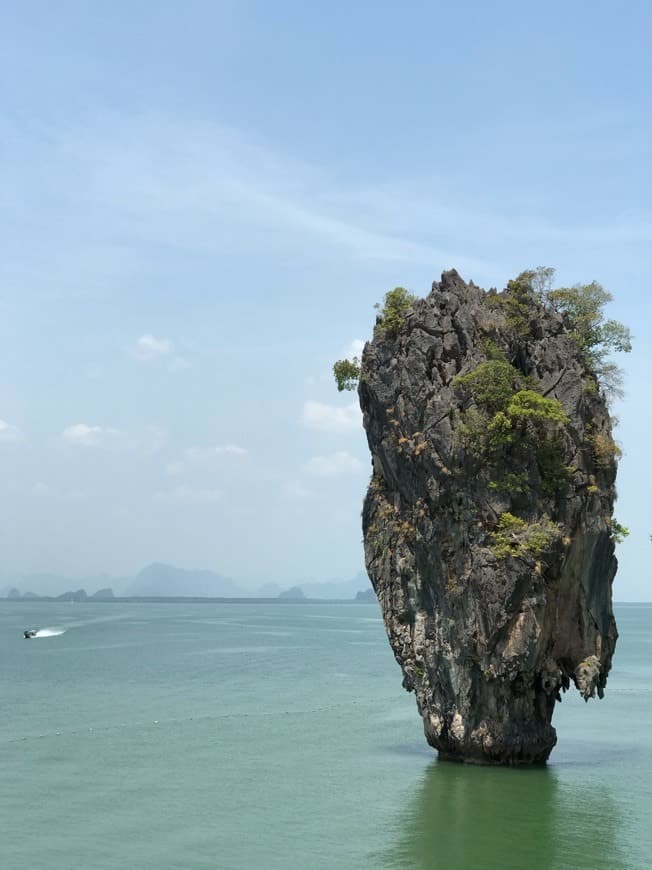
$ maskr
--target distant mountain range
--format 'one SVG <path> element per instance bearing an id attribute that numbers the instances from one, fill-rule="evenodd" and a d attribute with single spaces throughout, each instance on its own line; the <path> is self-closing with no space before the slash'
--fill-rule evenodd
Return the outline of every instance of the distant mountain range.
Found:
<path id="1" fill-rule="evenodd" d="M 299 589 L 305 598 L 312 599 L 354 599 L 358 592 L 372 588 L 366 572 L 359 572 L 355 577 L 349 580 L 337 580 L 322 582 L 316 582 L 294 583 L 292 589 Z M 289 597 L 283 593 L 284 597 Z"/>
<path id="2" fill-rule="evenodd" d="M 67 601 L 110 600 L 115 597 L 112 588 L 101 588 L 91 595 L 87 594 L 86 590 L 82 588 L 65 592 L 56 596 L 49 596 L 39 595 L 30 591 L 21 593 L 16 587 L 12 587 L 7 590 L 1 590 L 4 594 L 0 594 L 0 598 L 3 597 L 10 600 L 42 600 L 45 598 L 51 598 L 55 600 Z"/>
<path id="3" fill-rule="evenodd" d="M 181 596 L 204 597 L 241 597 L 253 594 L 244 590 L 230 579 L 209 570 L 182 569 L 163 563 L 153 563 L 140 571 L 126 587 L 124 594 L 128 596 L 149 596 L 176 597 Z"/>
<path id="4" fill-rule="evenodd" d="M 367 575 L 363 572 L 348 580 L 294 582 L 285 589 L 277 583 L 268 583 L 256 588 L 241 586 L 233 580 L 210 570 L 178 568 L 164 563 L 151 563 L 133 577 L 112 578 L 105 574 L 87 578 L 74 579 L 48 574 L 30 575 L 17 578 L 0 590 L 0 598 L 20 598 L 49 597 L 80 601 L 88 598 L 105 599 L 115 596 L 138 597 L 238 597 L 354 599 L 357 593 L 371 588 Z"/>

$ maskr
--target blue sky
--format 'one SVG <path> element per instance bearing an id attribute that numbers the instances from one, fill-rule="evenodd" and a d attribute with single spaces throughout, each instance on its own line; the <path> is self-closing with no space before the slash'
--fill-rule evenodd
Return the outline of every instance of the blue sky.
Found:
<path id="1" fill-rule="evenodd" d="M 424 295 L 443 269 L 454 267 L 483 286 L 499 286 L 528 266 L 555 265 L 560 284 L 597 279 L 616 295 L 609 314 L 632 326 L 636 347 L 624 363 L 628 394 L 617 410 L 623 447 L 617 515 L 633 532 L 621 549 L 616 598 L 650 600 L 649 471 L 652 243 L 649 6 L 639 3 L 505 3 L 306 3 L 278 2 L 114 2 L 110 4 L 23 2 L 0 12 L 1 151 L 0 366 L 0 530 L 4 575 L 35 572 L 127 574 L 154 560 L 211 568 L 249 583 L 353 576 L 362 566 L 360 510 L 370 462 L 352 394 L 337 395 L 329 374 L 331 362 L 371 332 L 374 302 L 397 283 Z"/>

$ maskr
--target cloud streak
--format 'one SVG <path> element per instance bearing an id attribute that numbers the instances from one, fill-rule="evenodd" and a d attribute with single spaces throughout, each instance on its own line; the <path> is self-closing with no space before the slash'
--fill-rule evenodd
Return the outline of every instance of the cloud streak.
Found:
<path id="1" fill-rule="evenodd" d="M 15 443 L 22 440 L 22 432 L 18 427 L 0 418 L 0 443 Z"/>
<path id="2" fill-rule="evenodd" d="M 136 432 L 125 432 L 113 427 L 79 422 L 65 427 L 61 434 L 61 440 L 67 445 L 74 448 L 131 449 L 140 449 L 150 451 L 160 450 L 165 444 L 167 439 L 164 431 L 152 425 Z"/>
<path id="3" fill-rule="evenodd" d="M 223 498 L 223 491 L 213 488 L 195 488 L 187 486 L 179 486 L 172 489 L 155 493 L 155 500 L 162 503 L 172 504 L 181 502 L 198 505 L 202 505 L 213 504 L 221 502 Z"/>
<path id="4" fill-rule="evenodd" d="M 334 477 L 343 475 L 356 474 L 362 471 L 364 467 L 361 461 L 345 451 L 339 451 L 328 455 L 319 455 L 312 457 L 303 465 L 302 469 L 305 473 L 319 477 Z"/>
<path id="5" fill-rule="evenodd" d="M 70 425 L 63 430 L 61 437 L 66 444 L 77 447 L 94 447 L 105 446 L 110 440 L 114 440 L 120 434 L 116 429 L 83 423 L 83 422 Z"/>
<path id="6" fill-rule="evenodd" d="M 141 336 L 136 342 L 134 348 L 134 354 L 140 361 L 150 361 L 162 357 L 168 356 L 172 354 L 174 350 L 174 345 L 170 340 L 156 337 L 150 333 Z"/>
<path id="7" fill-rule="evenodd" d="M 77 259 L 78 269 L 108 259 L 112 270 L 123 264 L 134 270 L 144 248 L 152 244 L 168 245 L 178 249 L 214 251 L 224 235 L 232 239 L 235 228 L 263 232 L 261 240 L 283 236 L 288 244 L 305 246 L 306 241 L 325 249 L 334 248 L 357 259 L 383 262 L 452 263 L 471 269 L 485 261 L 449 249 L 430 234 L 432 241 L 394 230 L 386 217 L 379 223 L 377 205 L 337 188 L 325 172 L 254 144 L 242 133 L 215 123 L 177 122 L 152 115 L 97 117 L 92 125 L 70 129 L 48 128 L 39 137 L 17 128 L 0 129 L 18 160 L 14 177 L 7 177 L 5 196 L 19 208 L 25 197 L 37 199 L 45 194 L 74 211 L 80 230 L 76 253 L 42 233 L 59 270 L 69 272 Z M 134 353 L 145 361 L 173 353 L 172 342 L 148 333 L 138 339 Z M 32 179 L 34 165 L 47 165 L 52 170 L 42 178 Z M 110 239 L 129 239 L 130 248 L 112 246 Z"/>
<path id="8" fill-rule="evenodd" d="M 0 133 L 11 157 L 12 171 L 2 175 L 5 203 L 14 216 L 19 250 L 25 235 L 19 220 L 22 214 L 37 238 L 44 263 L 35 275 L 29 256 L 7 261 L 11 287 L 39 286 L 38 293 L 73 295 L 121 285 L 122 276 L 137 274 L 157 245 L 180 251 L 201 252 L 286 246 L 335 252 L 359 260 L 433 269 L 454 266 L 484 284 L 501 282 L 513 262 L 516 243 L 525 265 L 554 250 L 555 262 L 576 258 L 576 245 L 613 250 L 640 247 L 639 260 L 649 260 L 646 244 L 652 241 L 652 222 L 647 214 L 614 216 L 606 220 L 559 221 L 558 214 L 516 213 L 469 197 L 435 177 L 418 177 L 416 170 L 389 182 L 382 179 L 364 189 L 337 184 L 327 172 L 257 145 L 241 132 L 213 122 L 181 122 L 153 115 L 113 115 L 98 116 L 85 126 L 41 129 L 39 136 L 5 122 Z M 171 372 L 187 367 L 187 359 L 175 356 L 171 340 L 145 332 L 132 350 L 142 362 L 165 358 Z M 61 229 L 47 221 L 33 229 L 33 212 L 44 196 L 56 203 Z M 69 222 L 79 229 L 73 239 L 63 235 Z M 48 168 L 35 177 L 33 166 Z"/>
<path id="9" fill-rule="evenodd" d="M 238 460 L 248 456 L 248 450 L 242 446 L 231 443 L 210 447 L 191 447 L 184 450 L 180 459 L 167 464 L 165 470 L 168 475 L 180 475 L 196 469 L 209 469 L 224 466 L 224 461 L 229 459 Z"/>
<path id="10" fill-rule="evenodd" d="M 345 406 L 337 406 L 311 400 L 304 402 L 301 419 L 303 424 L 306 428 L 327 432 L 340 433 L 352 432 L 360 429 L 362 424 L 362 417 L 359 406 L 355 401 Z"/>

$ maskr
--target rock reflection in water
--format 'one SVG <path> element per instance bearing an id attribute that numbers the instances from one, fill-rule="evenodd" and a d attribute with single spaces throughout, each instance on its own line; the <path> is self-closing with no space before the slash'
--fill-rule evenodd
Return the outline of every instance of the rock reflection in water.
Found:
<path id="1" fill-rule="evenodd" d="M 619 821 L 615 805 L 608 796 L 595 790 L 588 781 L 568 781 L 550 768 L 519 769 L 483 768 L 435 762 L 427 770 L 419 791 L 403 820 L 402 834 L 395 848 L 384 856 L 383 867 L 420 870 L 540 870 L 625 870 L 627 866 L 615 843 Z"/>

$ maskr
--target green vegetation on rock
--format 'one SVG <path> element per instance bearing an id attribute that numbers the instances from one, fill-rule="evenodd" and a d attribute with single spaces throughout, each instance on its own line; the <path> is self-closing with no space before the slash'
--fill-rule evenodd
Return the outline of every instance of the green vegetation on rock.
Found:
<path id="1" fill-rule="evenodd" d="M 501 294 L 493 293 L 487 297 L 488 304 L 504 312 L 508 326 L 518 338 L 531 338 L 533 326 L 537 323 L 537 308 L 543 305 L 550 306 L 564 317 L 569 331 L 579 346 L 589 375 L 585 387 L 590 391 L 592 378 L 601 387 L 607 396 L 622 395 L 622 379 L 620 368 L 607 359 L 612 352 L 631 352 L 631 334 L 628 328 L 618 321 L 604 318 L 604 308 L 614 297 L 597 282 L 558 288 L 552 288 L 555 271 L 550 267 L 540 267 L 522 272 L 509 282 Z"/>
<path id="2" fill-rule="evenodd" d="M 573 336 L 581 348 L 588 367 L 599 375 L 607 355 L 612 352 L 631 352 L 631 335 L 629 329 L 616 320 L 604 320 L 603 308 L 614 298 L 595 280 L 589 284 L 577 284 L 568 288 L 560 288 L 548 291 L 546 298 L 557 311 L 565 315 L 572 330 Z"/>
<path id="3" fill-rule="evenodd" d="M 383 306 L 378 305 L 375 307 L 380 308 L 379 321 L 376 328 L 389 337 L 395 337 L 403 327 L 406 313 L 413 303 L 415 298 L 408 290 L 402 287 L 397 287 L 386 293 Z"/>
<path id="4" fill-rule="evenodd" d="M 569 420 L 559 400 L 545 397 L 530 386 L 526 386 L 527 378 L 503 358 L 495 358 L 481 363 L 470 372 L 457 378 L 456 382 L 475 404 L 464 411 L 460 432 L 466 444 L 477 458 L 504 466 L 510 452 L 512 461 L 522 462 L 533 458 L 538 466 L 544 492 L 552 495 L 563 486 L 568 477 L 568 471 L 563 463 L 559 441 L 560 435 Z M 514 469 L 505 473 L 489 483 L 492 489 L 515 492 L 524 492 L 529 484 L 526 470 Z"/>
<path id="5" fill-rule="evenodd" d="M 610 527 L 612 537 L 615 543 L 622 543 L 626 537 L 628 537 L 630 533 L 628 528 L 620 523 L 614 516 L 611 520 Z"/>
<path id="6" fill-rule="evenodd" d="M 514 394 L 524 383 L 521 373 L 503 358 L 488 360 L 479 364 L 475 369 L 465 375 L 456 377 L 456 381 L 470 396 L 477 405 L 489 414 L 494 414 L 505 407 Z"/>
<path id="7" fill-rule="evenodd" d="M 540 267 L 522 272 L 515 278 L 510 280 L 502 293 L 498 294 L 494 293 L 487 297 L 487 301 L 491 305 L 502 310 L 506 314 L 507 326 L 520 338 L 531 337 L 533 325 L 536 321 L 537 305 L 544 301 L 546 295 L 550 290 L 555 272 L 552 267 Z"/>
<path id="8" fill-rule="evenodd" d="M 394 339 L 404 326 L 406 313 L 416 299 L 408 290 L 402 287 L 397 287 L 386 293 L 382 307 L 379 303 L 375 306 L 380 312 L 376 326 L 376 330 L 381 334 Z M 339 360 L 333 365 L 333 371 L 338 391 L 355 390 L 360 380 L 361 364 L 359 357 Z"/>
<path id="9" fill-rule="evenodd" d="M 520 494 L 526 492 L 529 487 L 528 473 L 524 472 L 504 472 L 498 480 L 491 480 L 488 485 L 489 490 L 508 492 L 514 494 Z"/>
<path id="10" fill-rule="evenodd" d="M 554 308 L 550 300 L 553 271 L 540 269 L 521 274 L 500 294 L 464 281 L 454 269 L 444 273 L 426 297 L 401 310 L 394 328 L 385 310 L 365 351 L 359 397 L 374 469 L 362 515 L 367 570 L 377 591 L 392 650 L 403 671 L 403 685 L 414 692 L 428 742 L 447 759 L 510 764 L 544 762 L 556 740 L 551 720 L 559 691 L 574 683 L 584 698 L 603 694 L 617 635 L 611 604 L 611 585 L 616 569 L 614 543 L 623 530 L 611 520 L 615 495 L 614 447 L 610 440 L 613 421 L 605 401 L 604 383 L 589 365 L 568 315 Z"/>
<path id="11" fill-rule="evenodd" d="M 361 367 L 360 366 L 360 360 L 354 356 L 351 360 L 345 359 L 337 361 L 333 366 L 333 371 L 337 386 L 338 391 L 351 390 L 356 389 L 360 376 Z"/>
<path id="12" fill-rule="evenodd" d="M 540 520 L 530 523 L 508 512 L 504 512 L 500 517 L 496 529 L 490 533 L 493 542 L 490 547 L 493 554 L 500 559 L 511 557 L 536 559 L 548 548 L 559 534 L 558 528 L 545 514 Z"/>
<path id="13" fill-rule="evenodd" d="M 555 399 L 550 399 L 531 389 L 525 389 L 519 391 L 511 397 L 506 409 L 506 416 L 513 421 L 520 421 L 542 425 L 548 423 L 564 425 L 568 424 L 569 420 L 560 402 Z"/>
<path id="14" fill-rule="evenodd" d="M 569 332 L 580 347 L 584 363 L 588 371 L 587 390 L 593 377 L 608 397 L 622 395 L 622 375 L 619 367 L 607 358 L 613 352 L 631 352 L 631 334 L 629 329 L 618 321 L 604 318 L 604 308 L 614 297 L 596 281 L 586 284 L 576 284 L 570 287 L 552 288 L 555 272 L 550 266 L 521 272 L 516 278 L 509 281 L 503 293 L 488 296 L 489 304 L 499 308 L 505 313 L 508 327 L 520 338 L 531 337 L 533 325 L 537 322 L 537 306 L 548 305 L 564 316 Z"/>
<path id="15" fill-rule="evenodd" d="M 616 443 L 608 434 L 602 433 L 596 433 L 587 436 L 587 440 L 591 446 L 592 454 L 595 465 L 600 469 L 604 469 L 613 465 L 622 455 L 622 451 Z"/>
<path id="16" fill-rule="evenodd" d="M 597 282 L 593 281 L 589 284 L 577 284 L 567 288 L 560 288 L 549 291 L 546 299 L 559 313 L 563 314 L 570 328 L 572 336 L 579 345 L 586 368 L 607 397 L 622 397 L 622 373 L 620 367 L 608 359 L 612 352 L 631 352 L 631 331 L 621 323 L 613 319 L 605 320 L 603 309 L 614 297 Z"/>

